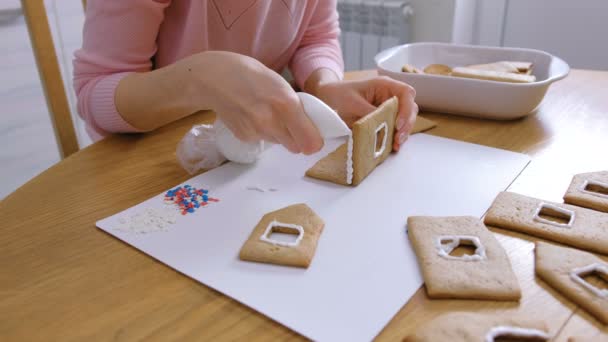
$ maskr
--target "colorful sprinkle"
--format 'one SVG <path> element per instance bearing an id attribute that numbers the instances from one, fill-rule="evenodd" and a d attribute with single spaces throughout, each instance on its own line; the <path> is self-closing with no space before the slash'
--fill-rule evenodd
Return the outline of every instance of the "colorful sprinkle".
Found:
<path id="1" fill-rule="evenodd" d="M 208 196 L 210 190 L 204 189 L 198 189 L 189 185 L 184 185 L 167 191 L 164 198 L 164 202 L 168 204 L 172 204 L 178 207 L 182 215 L 185 215 L 189 213 L 194 213 L 196 209 L 209 205 L 208 202 L 219 202 L 219 199 L 213 198 Z"/>

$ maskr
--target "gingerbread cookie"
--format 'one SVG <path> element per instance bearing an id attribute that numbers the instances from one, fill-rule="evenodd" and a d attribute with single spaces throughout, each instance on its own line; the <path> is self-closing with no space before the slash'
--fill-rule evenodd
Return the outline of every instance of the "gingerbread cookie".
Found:
<path id="1" fill-rule="evenodd" d="M 469 65 L 465 67 L 471 69 L 472 69 L 502 72 L 522 74 L 531 74 L 533 64 L 529 62 L 507 61 L 501 61 L 499 62 L 484 64 Z"/>
<path id="2" fill-rule="evenodd" d="M 535 81 L 536 79 L 534 75 L 531 75 L 515 73 L 487 70 L 474 69 L 465 67 L 457 67 L 452 69 L 451 75 L 457 77 L 471 78 L 475 79 L 497 81 L 501 82 L 518 83 L 530 83 Z"/>
<path id="3" fill-rule="evenodd" d="M 424 68 L 424 73 L 430 74 L 441 75 L 449 76 L 452 72 L 452 70 L 449 66 L 441 64 L 430 64 Z"/>
<path id="4" fill-rule="evenodd" d="M 425 118 L 421 116 L 417 116 L 414 126 L 409 134 L 413 134 L 425 131 L 437 126 L 437 124 L 433 121 Z"/>
<path id="5" fill-rule="evenodd" d="M 392 150 L 392 145 L 395 127 L 395 122 L 398 110 L 398 101 L 395 96 L 382 104 L 372 113 L 361 118 L 353 126 L 353 185 L 357 185 L 375 169 L 380 164 L 389 156 Z"/>
<path id="6" fill-rule="evenodd" d="M 468 65 L 466 66 L 460 66 L 453 68 L 447 65 L 441 64 L 431 64 L 426 66 L 423 71 L 410 64 L 405 64 L 401 70 L 405 73 L 418 73 L 439 75 L 448 76 L 455 76 L 480 79 L 507 82 L 531 82 L 535 81 L 535 76 L 531 75 L 532 73 L 533 63 L 529 62 L 515 61 L 501 61 L 492 63 Z"/>
<path id="7" fill-rule="evenodd" d="M 530 74 L 532 74 L 531 73 L 533 69 L 533 64 L 532 62 L 514 61 L 508 61 L 508 63 L 509 63 L 516 67 L 519 73 Z"/>
<path id="8" fill-rule="evenodd" d="M 447 298 L 470 299 L 499 300 L 519 300 L 521 296 L 521 291 L 507 255 L 502 247 L 492 234 L 483 224 L 480 220 L 474 217 L 435 217 L 413 216 L 408 218 L 408 235 L 416 253 L 425 283 L 427 293 L 430 298 Z M 469 255 L 456 256 L 453 252 L 457 247 L 463 245 L 470 245 L 475 251 Z"/>
<path id="9" fill-rule="evenodd" d="M 337 182 L 339 184 L 358 185 L 374 168 L 385 160 L 392 150 L 392 145 L 394 130 L 395 119 L 398 111 L 398 101 L 395 96 L 382 104 L 373 112 L 363 117 L 353 124 L 352 136 L 346 146 L 346 153 L 345 164 L 338 167 L 341 169 L 346 169 L 346 176 L 344 181 Z M 321 160 L 305 173 L 307 176 L 320 179 L 332 181 L 336 178 L 334 174 L 328 175 L 328 164 L 333 166 L 337 160 L 342 161 L 343 148 L 341 145 L 337 150 L 328 155 L 329 161 Z M 342 171 L 335 172 L 341 174 Z"/>
<path id="10" fill-rule="evenodd" d="M 484 64 L 467 65 L 466 68 L 473 69 L 481 70 L 494 71 L 512 73 L 519 73 L 518 69 L 515 65 L 510 62 L 504 61 L 497 62 Z"/>
<path id="11" fill-rule="evenodd" d="M 608 264 L 593 254 L 575 249 L 557 246 L 542 242 L 537 242 L 535 249 L 535 271 L 537 275 L 552 287 L 587 311 L 604 324 L 608 324 L 608 289 L 602 287 L 587 280 L 586 276 L 593 275 L 608 284 Z"/>
<path id="12" fill-rule="evenodd" d="M 501 192 L 496 198 L 487 213 L 484 221 L 486 225 L 517 231 L 598 253 L 608 254 L 608 214 L 566 204 L 560 204 L 533 198 L 510 192 Z"/>
<path id="13" fill-rule="evenodd" d="M 574 176 L 570 185 L 564 197 L 564 202 L 571 204 L 592 209 L 597 211 L 608 212 L 608 171 L 603 171 L 599 172 L 595 172 L 578 174 Z"/>
<path id="14" fill-rule="evenodd" d="M 416 73 L 420 74 L 424 72 L 420 70 L 414 66 L 410 64 L 405 64 L 402 68 L 402 72 L 409 73 Z"/>
<path id="15" fill-rule="evenodd" d="M 493 342 L 499 340 L 517 341 L 521 340 L 530 341 L 549 341 L 550 337 L 547 326 L 544 321 L 521 315 L 517 316 L 512 314 L 508 315 L 503 314 L 493 315 L 487 315 L 474 313 L 458 312 L 454 312 L 441 315 L 418 328 L 415 333 L 405 338 L 403 342 L 434 342 L 439 341 L 462 342 Z"/>
<path id="16" fill-rule="evenodd" d="M 323 220 L 310 208 L 305 204 L 296 204 L 269 213 L 263 216 L 241 249 L 239 256 L 241 260 L 307 268 L 310 264 L 314 256 L 319 238 L 324 226 Z M 274 239 L 271 235 L 275 232 L 297 235 L 294 241 L 285 241 Z"/>
<path id="17" fill-rule="evenodd" d="M 341 145 L 306 171 L 306 176 L 313 178 L 324 180 L 343 185 L 357 185 L 382 162 L 386 159 L 392 150 L 392 145 L 394 130 L 394 123 L 398 107 L 397 98 L 391 98 L 385 102 L 372 113 L 358 120 L 353 126 L 353 134 L 348 143 Z M 411 134 L 427 130 L 436 126 L 435 122 L 418 116 Z M 349 153 L 349 148 L 352 148 L 352 153 Z"/>

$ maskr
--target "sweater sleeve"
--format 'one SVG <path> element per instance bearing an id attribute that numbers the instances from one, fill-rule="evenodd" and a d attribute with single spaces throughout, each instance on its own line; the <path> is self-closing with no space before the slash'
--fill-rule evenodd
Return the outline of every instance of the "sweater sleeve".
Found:
<path id="1" fill-rule="evenodd" d="M 157 50 L 156 42 L 159 29 L 164 17 L 164 10 L 169 4 L 170 0 L 89 0 L 87 4 L 82 48 L 75 53 L 74 66 L 74 86 L 78 101 L 78 112 L 87 125 L 87 129 L 94 139 L 112 132 L 137 132 L 138 130 L 123 119 L 117 110 L 115 102 L 115 91 L 120 81 L 130 73 L 150 71 L 152 67 L 152 59 Z"/>
<path id="2" fill-rule="evenodd" d="M 289 65 L 298 86 L 303 89 L 304 83 L 315 70 L 322 68 L 327 68 L 335 72 L 339 79 L 343 77 L 344 64 L 340 47 L 339 39 L 340 31 L 338 17 L 336 0 L 319 0 L 316 4 L 309 24 L 305 31 L 302 39 Z"/>

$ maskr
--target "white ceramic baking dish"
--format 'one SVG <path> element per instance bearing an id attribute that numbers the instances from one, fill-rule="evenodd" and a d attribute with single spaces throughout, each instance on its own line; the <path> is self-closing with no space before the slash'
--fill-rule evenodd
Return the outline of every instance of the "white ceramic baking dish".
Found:
<path id="1" fill-rule="evenodd" d="M 378 73 L 408 83 L 416 89 L 416 101 L 422 110 L 495 119 L 515 119 L 529 114 L 539 105 L 551 84 L 567 76 L 570 67 L 563 60 L 546 52 L 530 49 L 448 44 L 446 43 L 412 43 L 391 48 L 383 51 L 375 56 Z M 497 62 L 500 61 L 525 61 L 534 63 L 533 72 L 537 81 L 530 83 L 511 83 L 426 74 L 402 73 L 401 69 L 404 64 L 410 64 L 422 70 L 429 64 L 444 64 L 452 67 Z"/>

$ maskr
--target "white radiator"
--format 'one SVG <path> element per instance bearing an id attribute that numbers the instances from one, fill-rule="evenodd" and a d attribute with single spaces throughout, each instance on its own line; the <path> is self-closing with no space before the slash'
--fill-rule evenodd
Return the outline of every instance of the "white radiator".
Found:
<path id="1" fill-rule="evenodd" d="M 375 65 L 373 58 L 378 52 L 390 47 L 409 42 L 409 29 L 408 25 L 409 17 L 414 13 L 407 1 L 379 0 L 338 0 L 338 10 L 340 18 L 340 25 L 342 32 L 340 40 L 345 62 L 345 70 L 374 69 Z"/>

